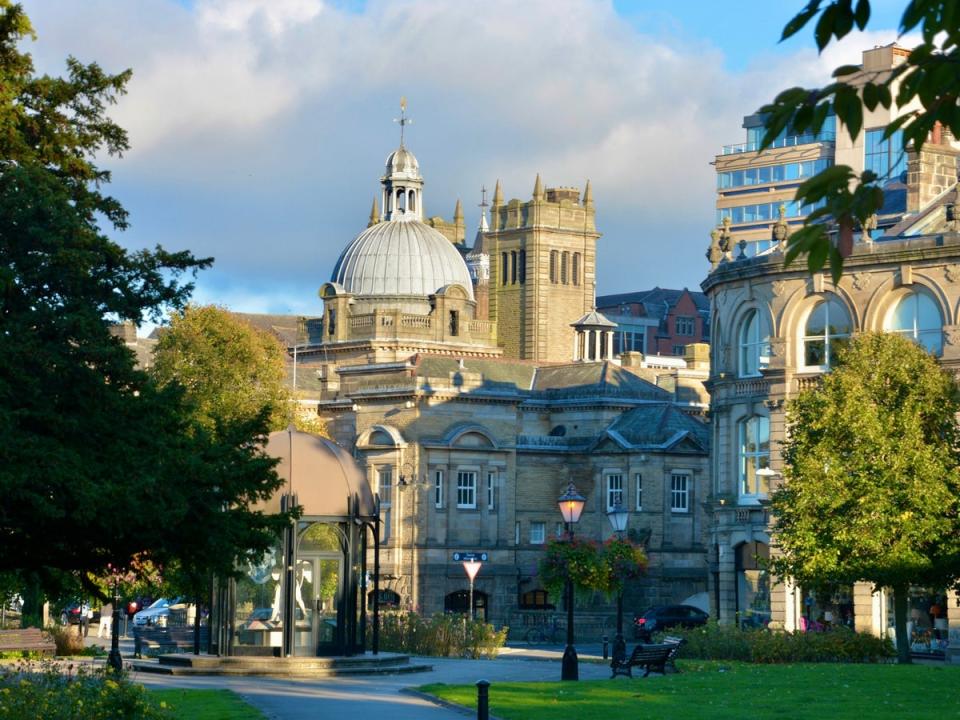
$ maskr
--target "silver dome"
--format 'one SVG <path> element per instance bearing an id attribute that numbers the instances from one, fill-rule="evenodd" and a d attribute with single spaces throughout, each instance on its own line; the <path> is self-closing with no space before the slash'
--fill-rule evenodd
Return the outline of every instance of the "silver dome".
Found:
<path id="1" fill-rule="evenodd" d="M 446 285 L 459 283 L 473 300 L 474 295 L 469 271 L 459 252 L 448 239 L 431 227 L 419 221 L 410 219 L 380 222 L 366 229 L 352 241 L 342 253 L 332 273 L 331 281 L 342 285 L 347 292 L 357 296 L 414 296 L 427 297 Z"/>
<path id="2" fill-rule="evenodd" d="M 419 163 L 414 155 L 401 145 L 400 147 L 389 155 L 386 162 L 386 166 L 385 177 L 389 178 L 396 175 L 405 175 L 412 178 L 419 178 Z"/>

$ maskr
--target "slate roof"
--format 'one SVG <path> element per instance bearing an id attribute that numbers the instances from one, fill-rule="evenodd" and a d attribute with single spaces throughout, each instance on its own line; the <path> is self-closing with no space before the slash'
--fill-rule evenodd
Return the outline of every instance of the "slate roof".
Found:
<path id="1" fill-rule="evenodd" d="M 297 327 L 301 316 L 294 315 L 262 314 L 231 312 L 231 314 L 257 328 L 274 334 L 286 347 L 293 347 L 294 343 L 305 344 L 319 344 L 322 340 L 322 318 L 305 318 L 305 334 L 297 338 Z"/>
<path id="2" fill-rule="evenodd" d="M 669 447 L 687 438 L 706 452 L 709 448 L 710 440 L 708 426 L 703 422 L 686 414 L 669 403 L 640 406 L 622 413 L 607 429 L 606 434 L 635 448 L 662 448 Z"/>
<path id="3" fill-rule="evenodd" d="M 421 377 L 447 377 L 452 373 L 461 372 L 482 375 L 482 388 L 490 390 L 508 390 L 520 392 L 527 392 L 531 389 L 536 369 L 534 364 L 516 360 L 464 359 L 462 369 L 458 358 L 424 355 L 419 355 L 414 357 L 415 373 Z"/>
<path id="4" fill-rule="evenodd" d="M 577 398 L 589 396 L 630 398 L 657 401 L 665 401 L 671 398 L 668 392 L 615 364 L 608 362 L 599 363 L 580 363 L 538 368 L 532 390 L 550 399 L 561 398 Z"/>
<path id="5" fill-rule="evenodd" d="M 709 301 L 705 293 L 699 291 L 668 289 L 657 287 L 653 289 L 616 294 L 597 296 L 596 301 L 596 308 L 607 308 L 626 303 L 639 303 L 644 305 L 649 313 L 652 308 L 674 307 L 685 291 L 689 292 L 698 310 L 702 312 L 709 312 Z"/>

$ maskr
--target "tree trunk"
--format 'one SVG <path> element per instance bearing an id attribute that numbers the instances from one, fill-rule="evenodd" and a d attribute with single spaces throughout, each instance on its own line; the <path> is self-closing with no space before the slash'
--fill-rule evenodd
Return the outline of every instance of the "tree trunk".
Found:
<path id="1" fill-rule="evenodd" d="M 907 633 L 908 584 L 894 586 L 895 633 L 897 649 L 898 663 L 903 664 L 910 664 L 910 639 Z"/>

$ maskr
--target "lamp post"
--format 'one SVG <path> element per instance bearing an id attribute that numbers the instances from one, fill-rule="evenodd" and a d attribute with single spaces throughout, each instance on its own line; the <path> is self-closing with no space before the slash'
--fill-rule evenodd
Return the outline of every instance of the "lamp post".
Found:
<path id="1" fill-rule="evenodd" d="M 565 587 L 568 617 L 567 626 L 567 644 L 563 655 L 561 680 L 579 680 L 577 652 L 574 646 L 574 592 L 572 579 L 568 572 Z M 586 500 L 577 490 L 572 481 L 558 500 L 558 505 L 567 529 L 568 541 L 573 542 L 573 525 L 579 521 Z"/>
<path id="2" fill-rule="evenodd" d="M 625 641 L 623 635 L 623 590 L 622 581 L 617 596 L 617 609 L 616 632 L 612 658 L 615 665 L 625 659 Z M 614 531 L 619 539 L 622 540 L 628 519 L 628 512 L 618 499 L 612 509 L 607 512 L 607 516 Z"/>
<path id="3" fill-rule="evenodd" d="M 108 658 L 108 664 L 114 671 L 119 673 L 122 669 L 122 658 L 119 650 L 120 608 L 120 602 L 119 583 L 114 581 L 113 610 L 111 640 L 111 649 Z"/>

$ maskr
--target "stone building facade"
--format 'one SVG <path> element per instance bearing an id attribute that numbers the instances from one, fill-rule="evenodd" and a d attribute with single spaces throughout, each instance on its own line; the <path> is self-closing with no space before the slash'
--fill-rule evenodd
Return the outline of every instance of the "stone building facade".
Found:
<path id="1" fill-rule="evenodd" d="M 287 340 L 297 347 L 297 388 L 304 406 L 314 407 L 335 441 L 352 452 L 379 495 L 382 521 L 381 600 L 426 613 L 467 609 L 467 579 L 453 552 L 478 551 L 489 556 L 476 580 L 475 611 L 492 622 L 522 627 L 524 613 L 539 613 L 559 605 L 537 579 L 537 565 L 547 542 L 556 537 L 561 518 L 555 501 L 571 480 L 588 499 L 576 535 L 602 540 L 612 535 L 606 514 L 617 500 L 630 509 L 630 536 L 646 543 L 651 562 L 649 575 L 628 590 L 628 612 L 662 601 L 679 601 L 706 588 L 705 512 L 710 435 L 702 418 L 706 372 L 702 350 L 691 354 L 690 367 L 650 367 L 637 356 L 614 357 L 606 320 L 592 310 L 597 232 L 591 189 L 545 188 L 538 177 L 530 202 L 504 201 L 499 183 L 493 197 L 491 223 L 483 217 L 473 249 L 462 248 L 461 220 L 422 219 L 422 180 L 417 159 L 403 145 L 390 155 L 381 183 L 382 218 L 375 206 L 368 227 L 349 243 L 320 294 L 324 304 L 323 320 L 307 322 L 307 336 Z M 597 597 L 594 610 L 612 616 L 610 601 Z"/>
<path id="2" fill-rule="evenodd" d="M 781 478 L 786 402 L 817 382 L 821 374 L 829 370 L 838 343 L 861 331 L 890 331 L 910 336 L 937 356 L 945 367 L 960 372 L 960 237 L 956 218 L 958 148 L 944 133 L 907 159 L 908 197 L 926 199 L 926 206 L 904 216 L 875 241 L 862 236 L 845 264 L 843 277 L 834 285 L 828 273 L 809 274 L 801 263 L 785 268 L 782 241 L 751 258 L 721 259 L 702 284 L 711 304 L 713 342 L 710 375 L 712 452 L 711 467 L 712 484 L 707 505 L 710 518 L 711 607 L 720 621 L 762 625 L 770 621 L 789 630 L 800 629 L 811 619 L 830 612 L 838 622 L 850 614 L 857 629 L 881 635 L 892 634 L 893 613 L 890 595 L 863 583 L 830 597 L 820 597 L 786 580 L 768 577 L 760 560 L 776 552 L 767 500 Z M 960 633 L 960 614 L 955 593 L 941 588 L 914 588 L 910 603 L 918 622 L 931 630 L 923 635 L 914 633 L 912 649 L 940 653 L 947 651 L 948 633 Z M 947 610 L 943 616 L 931 611 L 935 604 Z M 960 636 L 950 638 L 954 647 L 960 646 Z"/>

